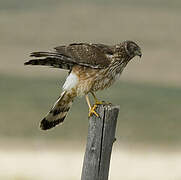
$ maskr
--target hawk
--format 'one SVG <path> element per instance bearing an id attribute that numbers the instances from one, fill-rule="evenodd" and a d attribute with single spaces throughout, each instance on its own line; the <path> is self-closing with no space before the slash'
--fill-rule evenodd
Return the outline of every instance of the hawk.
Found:
<path id="1" fill-rule="evenodd" d="M 99 116 L 95 110 L 97 105 L 103 103 L 97 99 L 94 92 L 110 87 L 115 81 L 119 77 L 123 70 L 131 59 L 136 56 L 142 56 L 141 49 L 135 42 L 131 41 L 123 41 L 123 42 L 112 46 L 108 45 L 101 44 L 83 43 L 74 43 L 72 44 L 59 46 L 54 48 L 55 50 L 51 52 L 33 52 L 30 56 L 34 58 L 24 63 L 26 65 L 37 65 L 50 66 L 55 68 L 66 69 L 69 73 L 63 86 L 63 91 L 60 96 L 46 116 L 41 122 L 39 127 L 43 130 L 47 130 L 50 129 L 63 122 L 72 104 L 75 97 L 85 95 L 86 100 L 89 108 L 89 116 L 93 115 Z M 95 101 L 95 105 L 91 106 L 88 95 L 90 93 L 92 94 Z"/>

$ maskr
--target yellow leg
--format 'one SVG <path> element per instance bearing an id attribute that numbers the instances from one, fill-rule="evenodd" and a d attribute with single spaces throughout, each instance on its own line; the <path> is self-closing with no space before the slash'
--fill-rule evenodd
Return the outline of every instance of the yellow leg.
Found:
<path id="1" fill-rule="evenodd" d="M 100 104 L 107 105 L 105 104 L 111 105 L 113 103 L 107 103 L 104 101 L 99 101 L 93 92 L 90 93 L 92 94 L 95 101 L 96 106 L 97 105 L 102 105 Z"/>
<path id="2" fill-rule="evenodd" d="M 91 94 L 92 94 L 95 101 L 96 106 L 97 105 L 102 104 L 106 104 L 103 102 L 98 100 L 94 93 L 92 91 Z"/>
<path id="3" fill-rule="evenodd" d="M 93 115 L 91 114 L 95 114 L 98 118 L 99 116 L 96 112 L 95 110 L 97 106 L 95 103 L 95 105 L 91 107 L 91 106 L 88 95 L 85 95 L 87 103 L 89 107 L 89 116 L 88 114 L 89 117 Z"/>

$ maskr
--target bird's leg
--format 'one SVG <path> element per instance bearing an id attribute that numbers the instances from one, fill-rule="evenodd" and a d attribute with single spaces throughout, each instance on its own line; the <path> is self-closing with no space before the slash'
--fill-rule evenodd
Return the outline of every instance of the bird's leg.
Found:
<path id="1" fill-rule="evenodd" d="M 95 105 L 91 107 L 91 106 L 88 95 L 85 95 L 86 101 L 88 105 L 89 109 L 89 116 L 88 114 L 89 117 L 93 115 L 91 114 L 95 114 L 98 118 L 99 116 L 96 112 L 95 110 L 97 106 L 98 105 Z"/>
<path id="2" fill-rule="evenodd" d="M 100 102 L 92 91 L 91 94 L 92 94 L 95 101 L 95 105 L 98 105 L 105 104 L 105 102 L 101 101 Z"/>
<path id="3" fill-rule="evenodd" d="M 90 93 L 92 94 L 95 101 L 95 105 L 102 105 L 100 104 L 107 105 L 105 104 L 110 105 L 113 103 L 108 103 L 104 101 L 99 101 L 93 92 Z"/>

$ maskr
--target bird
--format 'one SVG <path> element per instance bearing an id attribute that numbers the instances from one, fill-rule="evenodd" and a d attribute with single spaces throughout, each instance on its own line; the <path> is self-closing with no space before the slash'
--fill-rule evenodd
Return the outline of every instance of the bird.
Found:
<path id="1" fill-rule="evenodd" d="M 72 104 L 74 99 L 79 96 L 85 96 L 89 109 L 89 117 L 94 115 L 100 117 L 96 110 L 97 105 L 105 103 L 99 100 L 98 99 L 95 94 L 98 90 L 102 90 L 107 88 L 111 86 L 119 77 L 130 60 L 137 56 L 141 58 L 142 54 L 141 49 L 138 44 L 129 40 L 127 40 L 115 45 L 110 45 L 91 43 L 74 43 L 67 45 L 62 45 L 54 48 L 54 50 L 47 52 L 42 51 L 38 52 L 32 52 L 30 55 L 31 59 L 25 62 L 24 65 L 37 65 L 48 66 L 68 70 L 68 75 L 63 86 L 63 90 L 59 97 L 50 110 L 40 123 L 40 128 L 43 130 L 48 130 L 64 122 L 64 120 Z M 91 105 L 88 94 L 92 94 L 95 104 Z"/>

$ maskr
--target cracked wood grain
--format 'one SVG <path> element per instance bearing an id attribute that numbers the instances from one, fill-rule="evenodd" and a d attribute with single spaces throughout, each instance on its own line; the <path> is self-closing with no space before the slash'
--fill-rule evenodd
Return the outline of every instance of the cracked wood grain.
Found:
<path id="1" fill-rule="evenodd" d="M 87 142 L 86 149 L 83 166 L 81 180 L 108 180 L 109 170 L 110 161 L 113 143 L 115 142 L 115 133 L 119 108 L 118 106 L 108 105 L 99 105 L 96 110 L 96 111 L 100 116 L 101 117 L 92 116 L 89 120 L 89 124 Z"/>

